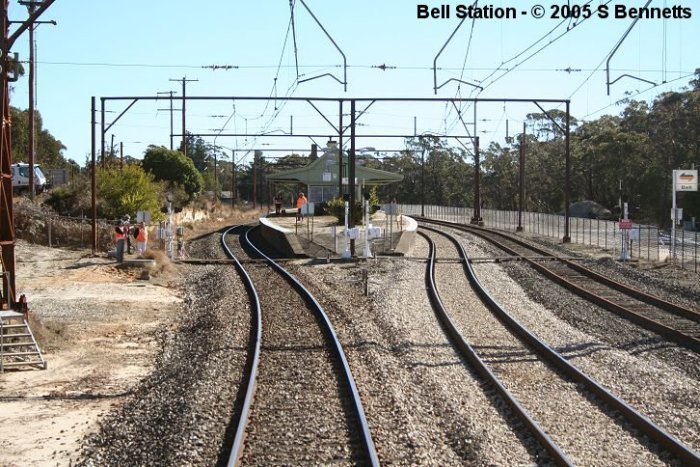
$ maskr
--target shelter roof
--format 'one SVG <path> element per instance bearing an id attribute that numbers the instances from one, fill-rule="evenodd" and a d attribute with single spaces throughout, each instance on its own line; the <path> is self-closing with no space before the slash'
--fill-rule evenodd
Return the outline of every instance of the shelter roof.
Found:
<path id="1" fill-rule="evenodd" d="M 304 167 L 276 173 L 268 175 L 267 179 L 271 181 L 284 182 L 298 182 L 310 185 L 333 186 L 338 184 L 338 158 L 336 153 L 328 152 Z M 401 181 L 404 176 L 381 170 L 368 168 L 361 165 L 356 164 L 355 171 L 355 178 L 366 185 L 381 185 Z"/>

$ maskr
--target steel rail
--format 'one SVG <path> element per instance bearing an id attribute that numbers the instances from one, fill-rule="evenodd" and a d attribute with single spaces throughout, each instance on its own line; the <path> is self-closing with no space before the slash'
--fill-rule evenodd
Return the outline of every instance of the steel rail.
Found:
<path id="1" fill-rule="evenodd" d="M 230 453 L 228 457 L 227 467 L 233 467 L 239 464 L 241 457 L 246 428 L 248 423 L 256 387 L 258 368 L 260 359 L 262 336 L 262 316 L 260 300 L 256 289 L 251 278 L 226 243 L 226 238 L 229 233 L 243 226 L 233 226 L 221 234 L 221 243 L 225 253 L 235 262 L 235 267 L 244 283 L 253 309 L 253 327 L 250 334 L 254 336 L 254 349 L 253 354 L 249 356 L 246 366 L 248 368 L 247 377 L 244 382 L 245 390 L 245 396 L 240 413 L 235 434 Z"/>
<path id="2" fill-rule="evenodd" d="M 654 305 L 664 310 L 690 320 L 700 323 L 700 314 L 696 311 L 683 307 L 616 281 L 597 272 L 578 264 L 569 258 L 556 256 L 557 259 L 563 262 L 577 271 L 602 283 L 618 291 L 637 299 Z M 509 240 L 542 255 L 552 255 L 547 251 L 520 239 L 498 231 L 488 230 L 488 232 Z"/>
<path id="3" fill-rule="evenodd" d="M 417 232 L 429 242 L 429 254 L 425 277 L 430 299 L 434 309 L 440 321 L 445 328 L 451 340 L 476 372 L 495 389 L 502 399 L 506 402 L 517 417 L 530 431 L 534 437 L 547 451 L 558 466 L 574 466 L 573 462 L 569 460 L 557 445 L 519 403 L 515 398 L 481 359 L 478 354 L 462 335 L 450 317 L 438 293 L 435 278 L 436 250 L 433 240 L 422 232 Z"/>
<path id="4" fill-rule="evenodd" d="M 548 255 L 574 270 L 583 274 L 591 279 L 639 301 L 656 307 L 687 320 L 700 323 L 700 314 L 692 310 L 682 307 L 615 281 L 570 260 L 565 258 L 556 256 L 522 240 L 497 231 L 442 221 L 429 220 L 422 217 L 421 221 L 435 223 L 471 233 L 485 239 L 510 254 L 521 258 L 542 274 L 580 296 L 616 314 L 621 317 L 672 340 L 681 345 L 695 352 L 700 352 L 700 339 L 673 328 L 629 308 L 592 292 L 568 280 L 562 275 L 492 238 L 492 235 L 499 236 L 542 255 Z"/>
<path id="5" fill-rule="evenodd" d="M 463 262 L 463 266 L 470 282 L 480 296 L 496 314 L 499 319 L 510 327 L 520 338 L 548 360 L 553 366 L 577 383 L 582 385 L 602 402 L 621 414 L 637 429 L 681 461 L 685 465 L 700 465 L 700 455 L 676 439 L 645 416 L 611 393 L 593 379 L 589 377 L 531 333 L 506 311 L 488 292 L 479 281 L 469 261 L 468 256 L 461 243 L 453 236 L 433 228 L 422 226 L 422 228 L 438 233 L 450 239 L 458 249 Z"/>
<path id="6" fill-rule="evenodd" d="M 361 439 L 365 454 L 371 465 L 376 467 L 380 465 L 378 457 L 356 384 L 341 344 L 329 319 L 323 308 L 310 291 L 298 280 L 284 268 L 265 254 L 253 244 L 249 236 L 251 228 L 244 235 L 245 242 L 249 248 L 266 260 L 267 264 L 277 272 L 299 293 L 302 298 L 317 314 L 321 321 L 335 352 L 343 367 L 343 375 L 351 392 L 355 413 L 361 426 Z"/>

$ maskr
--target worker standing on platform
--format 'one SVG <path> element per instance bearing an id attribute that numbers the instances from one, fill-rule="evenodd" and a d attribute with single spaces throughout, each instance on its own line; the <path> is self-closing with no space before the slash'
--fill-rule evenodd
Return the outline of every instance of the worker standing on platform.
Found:
<path id="1" fill-rule="evenodd" d="M 123 218 L 123 228 L 125 235 L 126 244 L 125 245 L 125 250 L 128 254 L 132 254 L 133 250 L 132 249 L 132 244 L 130 236 L 131 232 L 131 225 L 130 223 L 131 219 L 129 215 L 125 215 Z"/>
<path id="2" fill-rule="evenodd" d="M 137 243 L 137 250 L 138 254 L 142 255 L 145 251 L 147 244 L 148 234 L 147 229 L 144 222 L 140 222 L 138 226 L 135 231 L 135 236 Z"/>
<path id="3" fill-rule="evenodd" d="M 302 206 L 308 202 L 308 201 L 303 192 L 300 192 L 296 201 L 297 213 L 297 215 L 296 220 L 299 221 L 303 219 L 302 210 Z"/>
<path id="4" fill-rule="evenodd" d="M 118 263 L 122 263 L 124 256 L 125 244 L 128 233 L 125 232 L 125 228 L 124 221 L 120 220 L 118 224 L 115 228 L 115 232 L 116 252 L 115 256 Z"/>
<path id="5" fill-rule="evenodd" d="M 280 193 L 277 193 L 273 199 L 275 210 L 276 215 L 281 215 L 282 197 Z"/>

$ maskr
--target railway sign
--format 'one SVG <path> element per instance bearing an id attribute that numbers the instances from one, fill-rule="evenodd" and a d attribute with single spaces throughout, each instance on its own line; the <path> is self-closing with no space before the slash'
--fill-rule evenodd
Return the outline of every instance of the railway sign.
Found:
<path id="1" fill-rule="evenodd" d="M 619 229 L 622 230 L 628 230 L 632 229 L 632 220 L 626 219 L 620 219 L 619 222 Z"/>
<path id="2" fill-rule="evenodd" d="M 698 191 L 698 170 L 673 170 L 673 174 L 675 182 L 675 187 L 676 191 Z"/>

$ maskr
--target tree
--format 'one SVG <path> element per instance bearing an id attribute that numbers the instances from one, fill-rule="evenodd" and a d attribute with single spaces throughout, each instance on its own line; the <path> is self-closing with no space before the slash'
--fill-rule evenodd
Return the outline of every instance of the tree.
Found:
<path id="1" fill-rule="evenodd" d="M 35 159 L 35 164 L 40 164 L 46 168 L 66 168 L 70 165 L 61 152 L 67 148 L 47 130 L 43 128 L 43 121 L 39 112 L 35 111 L 35 146 L 36 150 Z M 11 107 L 10 111 L 12 123 L 11 128 L 11 135 L 13 160 L 28 162 L 29 154 L 29 111 Z"/>
<path id="2" fill-rule="evenodd" d="M 191 159 L 196 169 L 200 172 L 204 172 L 210 164 L 214 157 L 215 148 L 211 145 L 207 143 L 200 137 L 196 137 L 188 133 L 186 138 L 187 150 L 186 154 L 189 159 Z M 182 153 L 182 142 L 179 149 Z"/>
<path id="3" fill-rule="evenodd" d="M 161 202 L 158 196 L 162 190 L 161 184 L 156 183 L 153 175 L 144 171 L 142 167 L 135 165 L 127 165 L 122 168 L 112 167 L 104 169 L 98 167 L 96 180 L 100 201 L 99 205 L 100 215 L 109 219 L 117 219 L 127 214 L 133 216 L 139 211 L 149 211 L 154 221 L 163 216 L 160 210 Z"/>
<path id="4" fill-rule="evenodd" d="M 155 180 L 171 182 L 176 185 L 181 187 L 188 194 L 188 201 L 193 200 L 196 196 L 200 194 L 203 188 L 203 179 L 201 174 L 195 167 L 191 159 L 187 158 L 180 151 L 172 151 L 162 146 L 156 146 L 152 145 L 146 150 L 142 164 L 145 171 L 153 174 Z"/>

